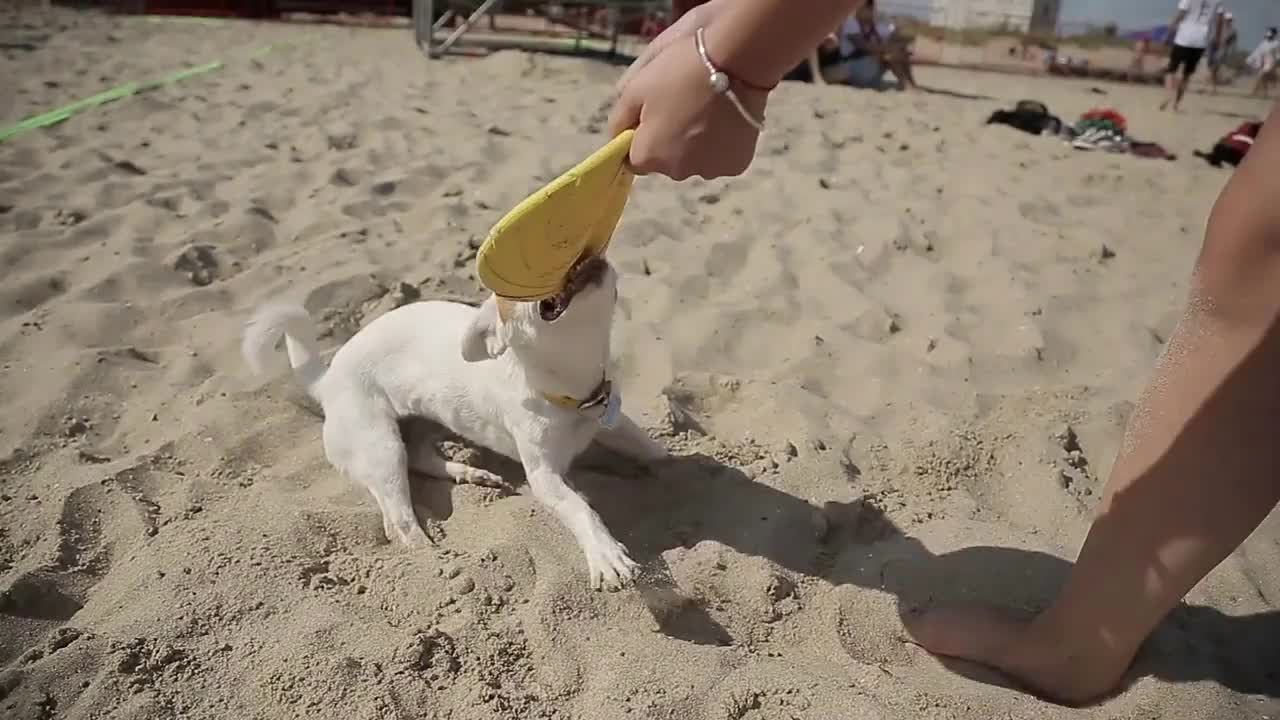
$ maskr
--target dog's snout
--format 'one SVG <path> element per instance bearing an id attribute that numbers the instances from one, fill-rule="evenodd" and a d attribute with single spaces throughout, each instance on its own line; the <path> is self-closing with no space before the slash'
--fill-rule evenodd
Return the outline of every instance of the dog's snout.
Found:
<path id="1" fill-rule="evenodd" d="M 602 284 L 609 269 L 609 263 L 601 256 L 592 254 L 585 257 L 577 263 L 570 270 L 565 289 L 571 294 L 592 285 L 598 287 Z"/>

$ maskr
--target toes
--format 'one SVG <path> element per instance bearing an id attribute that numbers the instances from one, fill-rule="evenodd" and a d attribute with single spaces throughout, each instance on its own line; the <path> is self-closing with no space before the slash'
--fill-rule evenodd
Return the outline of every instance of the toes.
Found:
<path id="1" fill-rule="evenodd" d="M 419 524 L 415 521 L 390 519 L 384 516 L 383 521 L 384 533 L 389 543 L 397 542 L 410 546 L 429 544 L 429 539 Z"/>
<path id="2" fill-rule="evenodd" d="M 634 570 L 638 565 L 628 557 L 624 550 L 618 549 L 610 564 L 610 590 L 620 590 L 631 584 L 634 578 Z"/>
<path id="3" fill-rule="evenodd" d="M 414 526 L 401 534 L 401 539 L 407 546 L 416 547 L 426 546 L 432 544 L 431 539 L 421 527 L 415 524 Z"/>
<path id="4" fill-rule="evenodd" d="M 970 660 L 989 665 L 1000 665 L 1005 653 L 1026 632 L 1026 623 L 989 608 L 944 608 L 925 612 L 914 617 L 906 618 L 904 623 L 907 631 L 916 642 L 933 654 Z"/>
<path id="5" fill-rule="evenodd" d="M 997 669 L 1035 695 L 1068 705 L 1079 705 L 1096 700 L 1115 688 L 1129 666 L 1137 648 L 1107 646 L 1101 653 L 1086 642 L 1084 651 L 1073 643 L 1080 635 L 1063 634 L 1060 630 L 1037 631 L 1031 621 L 991 608 L 939 609 L 903 619 L 906 629 L 912 638 L 927 650 L 936 655 L 959 658 Z"/>
<path id="6" fill-rule="evenodd" d="M 625 554 L 619 553 L 603 552 L 594 564 L 589 562 L 590 583 L 593 590 L 605 589 L 611 591 L 618 591 L 629 585 L 633 581 L 635 564 Z"/>
<path id="7" fill-rule="evenodd" d="M 629 585 L 631 581 L 631 574 L 628 572 L 621 572 L 615 571 L 609 574 L 608 578 L 604 584 L 606 589 L 612 592 L 620 591 Z"/>

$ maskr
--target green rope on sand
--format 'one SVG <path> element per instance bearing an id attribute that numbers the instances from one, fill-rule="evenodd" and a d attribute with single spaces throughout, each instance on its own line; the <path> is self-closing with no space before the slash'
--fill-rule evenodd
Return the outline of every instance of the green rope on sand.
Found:
<path id="1" fill-rule="evenodd" d="M 90 108 L 111 102 L 222 68 L 225 64 L 221 61 L 213 61 L 204 64 L 171 72 L 159 78 L 148 81 L 125 83 L 50 111 L 29 117 L 14 125 L 0 130 L 0 142 L 29 130 L 51 126 L 63 122 L 74 115 Z M 257 58 L 283 45 L 277 43 L 257 48 L 248 54 L 249 58 Z"/>

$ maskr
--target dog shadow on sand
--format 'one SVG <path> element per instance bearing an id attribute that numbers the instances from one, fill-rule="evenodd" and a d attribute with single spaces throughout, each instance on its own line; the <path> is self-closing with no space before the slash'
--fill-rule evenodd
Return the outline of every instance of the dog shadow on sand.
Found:
<path id="1" fill-rule="evenodd" d="M 891 522 L 874 504 L 864 501 L 816 505 L 750 478 L 740 470 L 702 454 L 678 456 L 650 467 L 641 466 L 595 445 L 578 460 L 571 479 L 645 570 L 636 585 L 663 633 L 689 643 L 727 645 L 735 640 L 697 598 L 683 597 L 663 559 L 663 552 L 679 547 L 691 548 L 707 539 L 740 553 L 766 559 L 799 575 L 893 594 L 900 614 L 935 606 L 981 603 L 1032 611 L 1045 607 L 1065 580 L 1071 563 L 1045 553 L 1005 547 L 975 546 L 937 555 Z M 1174 682 L 1215 681 L 1237 692 L 1280 698 L 1280 611 L 1233 618 L 1211 607 L 1181 605 L 1154 633 L 1130 672 L 1129 683 L 1147 675 Z M 452 486 L 442 482 L 414 483 L 423 503 L 448 517 Z M 1009 681 L 987 669 L 957 660 L 943 660 L 949 669 L 976 681 L 1007 686 Z M 517 463 L 485 453 L 481 465 L 514 480 L 523 478 Z"/>
<path id="2" fill-rule="evenodd" d="M 629 547 L 635 559 L 663 575 L 662 552 L 713 540 L 745 555 L 764 558 L 797 574 L 894 595 L 900 615 L 927 607 L 981 603 L 1033 610 L 1045 607 L 1064 582 L 1071 564 L 1045 553 L 1005 547 L 975 546 L 937 555 L 895 525 L 870 502 L 828 503 L 820 510 L 807 501 L 748 478 L 743 472 L 704 455 L 679 456 L 644 469 L 595 448 L 580 458 L 572 478 L 618 538 Z M 1153 477 L 1133 484 L 1112 498 L 1114 508 L 1131 507 L 1142 513 L 1158 512 L 1167 505 L 1168 488 L 1152 480 L 1170 472 L 1205 467 L 1205 457 L 1213 458 L 1217 473 L 1243 472 L 1242 453 L 1223 453 L 1222 447 L 1252 447 L 1263 462 L 1273 462 L 1274 424 L 1232 422 L 1242 408 L 1274 414 L 1280 386 L 1274 359 L 1280 356 L 1280 320 L 1276 320 L 1253 349 L 1200 405 L 1162 456 L 1147 470 Z M 1233 617 L 1210 607 L 1182 604 L 1165 620 L 1147 642 L 1130 672 L 1130 680 L 1150 675 L 1172 682 L 1214 681 L 1237 692 L 1280 699 L 1280 611 Z M 653 613 L 664 633 L 693 643 L 731 643 L 731 634 L 694 600 L 682 603 L 674 614 L 660 608 Z M 976 666 L 956 662 L 950 667 L 978 681 L 1002 682 Z M 653 612 L 655 595 L 670 595 L 674 588 L 639 584 Z M 1275 538 L 1280 517 L 1274 513 L 1260 532 Z M 1175 525 L 1165 529 L 1171 542 L 1187 530 Z"/>

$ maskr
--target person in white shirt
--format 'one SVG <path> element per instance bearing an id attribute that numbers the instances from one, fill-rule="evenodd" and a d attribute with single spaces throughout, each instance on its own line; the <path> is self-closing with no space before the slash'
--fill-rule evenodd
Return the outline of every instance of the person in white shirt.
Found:
<path id="1" fill-rule="evenodd" d="M 1169 62 L 1166 69 L 1165 84 L 1169 95 L 1159 107 L 1163 110 L 1170 106 L 1176 111 L 1184 95 L 1191 76 L 1195 71 L 1206 49 L 1210 44 L 1217 45 L 1221 42 L 1224 11 L 1220 0 L 1179 0 L 1174 18 L 1169 27 L 1169 36 L 1171 43 Z"/>
<path id="2" fill-rule="evenodd" d="M 1268 29 L 1264 39 L 1250 55 L 1247 59 L 1247 64 L 1258 73 L 1251 95 L 1266 97 L 1271 86 L 1275 83 L 1277 66 L 1280 62 L 1280 41 L 1277 37 L 1277 28 L 1273 27 Z"/>

